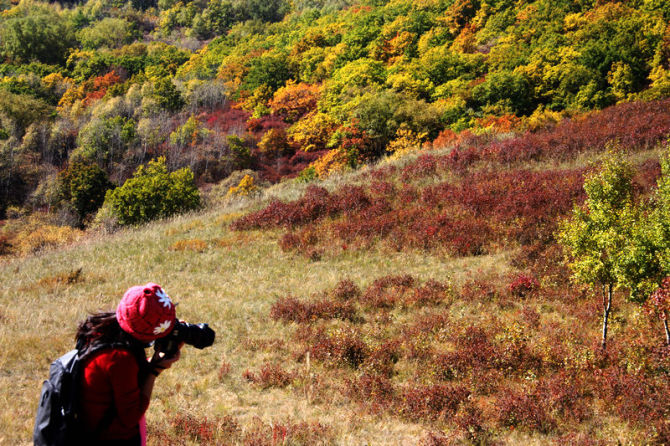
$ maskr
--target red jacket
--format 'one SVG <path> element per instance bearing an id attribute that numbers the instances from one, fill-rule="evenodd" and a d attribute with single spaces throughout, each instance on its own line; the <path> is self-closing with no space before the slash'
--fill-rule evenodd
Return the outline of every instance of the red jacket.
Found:
<path id="1" fill-rule="evenodd" d="M 128 439 L 139 434 L 139 422 L 149 405 L 149 399 L 140 393 L 141 368 L 135 355 L 128 350 L 113 348 L 97 351 L 87 361 L 83 371 L 81 393 L 82 413 L 84 425 L 88 432 L 95 432 L 111 406 L 115 409 L 111 423 L 107 422 L 108 427 L 102 430 L 99 440 Z"/>

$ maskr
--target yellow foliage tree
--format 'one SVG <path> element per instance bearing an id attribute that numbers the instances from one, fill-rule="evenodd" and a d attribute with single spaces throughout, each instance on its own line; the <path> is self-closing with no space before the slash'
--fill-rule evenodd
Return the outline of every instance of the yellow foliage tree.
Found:
<path id="1" fill-rule="evenodd" d="M 252 195 L 258 192 L 259 188 L 255 185 L 254 178 L 250 175 L 245 175 L 237 186 L 230 188 L 226 196 L 227 197 L 242 197 Z"/>
<path id="2" fill-rule="evenodd" d="M 317 177 L 322 179 L 327 177 L 332 173 L 344 171 L 348 165 L 348 155 L 343 149 L 339 148 L 330 151 L 320 158 L 312 163 L 308 167 L 313 168 Z"/>
<path id="3" fill-rule="evenodd" d="M 325 150 L 330 137 L 337 128 L 338 124 L 334 119 L 327 114 L 316 112 L 311 112 L 288 129 L 287 134 L 291 145 L 300 149 L 306 152 Z"/>
<path id="4" fill-rule="evenodd" d="M 398 159 L 406 154 L 420 149 L 423 141 L 424 141 L 428 133 L 417 133 L 405 127 L 401 127 L 396 131 L 396 136 L 387 146 L 386 151 L 391 154 L 390 159 Z"/>

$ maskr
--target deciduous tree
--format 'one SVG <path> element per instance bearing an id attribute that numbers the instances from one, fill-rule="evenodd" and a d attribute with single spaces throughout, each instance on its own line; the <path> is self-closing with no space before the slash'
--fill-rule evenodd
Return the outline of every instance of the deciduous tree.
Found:
<path id="1" fill-rule="evenodd" d="M 569 257 L 569 265 L 578 281 L 602 290 L 603 307 L 602 348 L 606 349 L 609 317 L 612 307 L 612 301 L 614 290 L 622 285 L 621 273 L 622 263 L 622 255 L 630 240 L 636 212 L 633 201 L 632 176 L 633 172 L 630 164 L 624 161 L 623 156 L 611 154 L 603 163 L 601 168 L 586 177 L 584 187 L 587 197 L 583 206 L 574 208 L 572 217 L 562 223 L 559 238 Z"/>

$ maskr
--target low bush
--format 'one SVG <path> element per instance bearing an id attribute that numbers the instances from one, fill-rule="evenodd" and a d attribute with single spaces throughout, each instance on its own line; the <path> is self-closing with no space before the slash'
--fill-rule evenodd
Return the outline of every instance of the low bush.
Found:
<path id="1" fill-rule="evenodd" d="M 24 254 L 35 253 L 47 249 L 56 248 L 73 242 L 80 239 L 84 233 L 80 230 L 66 226 L 57 226 L 46 224 L 32 228 L 27 228 L 17 233 L 12 242 L 13 245 L 19 253 Z"/>
<path id="2" fill-rule="evenodd" d="M 397 411 L 404 418 L 414 421 L 444 419 L 448 419 L 456 413 L 462 402 L 467 399 L 470 393 L 465 387 L 459 385 L 441 384 L 428 385 L 416 384 L 410 384 L 405 386 L 400 390 L 397 405 Z"/>
<path id="3" fill-rule="evenodd" d="M 338 282 L 338 283 L 331 293 L 335 299 L 342 301 L 348 301 L 356 299 L 361 296 L 361 290 L 354 282 L 349 279 L 345 279 Z"/>
<path id="4" fill-rule="evenodd" d="M 164 157 L 151 161 L 145 166 L 140 166 L 133 176 L 121 186 L 113 190 L 108 191 L 104 201 L 108 203 L 119 224 L 124 225 L 130 225 L 144 223 L 156 219 L 170 216 L 198 208 L 200 204 L 200 196 L 194 181 L 193 173 L 187 168 L 168 173 Z"/>
<path id="5" fill-rule="evenodd" d="M 352 379 L 345 380 L 345 392 L 349 397 L 362 402 L 368 403 L 373 411 L 379 411 L 386 410 L 393 401 L 395 397 L 395 388 L 392 382 L 388 377 L 372 373 L 365 373 Z"/>
<path id="6" fill-rule="evenodd" d="M 287 371 L 277 364 L 266 363 L 261 366 L 260 370 L 256 373 L 246 370 L 243 374 L 243 378 L 250 382 L 259 386 L 263 389 L 272 388 L 282 388 L 291 384 L 295 378 L 295 374 Z"/>
<path id="7" fill-rule="evenodd" d="M 173 251 L 186 251 L 203 252 L 207 250 L 208 245 L 205 241 L 198 239 L 189 239 L 187 240 L 180 240 L 171 245 L 169 249 Z"/>
<path id="8" fill-rule="evenodd" d="M 280 299 L 274 303 L 270 312 L 270 317 L 275 320 L 280 320 L 287 322 L 309 323 L 321 319 L 340 319 L 353 321 L 356 317 L 356 312 L 351 303 L 345 302 L 335 302 L 327 300 L 322 300 L 314 302 L 302 302 L 290 296 Z"/>
<path id="9" fill-rule="evenodd" d="M 268 424 L 258 418 L 254 418 L 251 423 L 247 426 L 238 440 L 232 443 L 248 446 L 255 446 L 296 445 L 304 445 L 317 444 L 324 445 L 335 444 L 335 437 L 333 429 L 329 426 L 317 421 L 306 421 L 296 422 L 289 418 L 284 421 L 275 421 Z"/>
<path id="10" fill-rule="evenodd" d="M 355 369 L 359 367 L 366 359 L 370 353 L 370 348 L 361 338 L 359 333 L 350 328 L 344 327 L 332 332 L 324 336 L 317 336 L 314 340 L 309 349 L 312 358 L 316 360 L 325 361 L 337 366 L 349 367 Z"/>
<path id="11" fill-rule="evenodd" d="M 511 281 L 508 286 L 508 290 L 513 296 L 521 298 L 529 296 L 534 293 L 539 289 L 540 285 L 538 280 L 534 277 L 529 275 L 523 274 L 517 274 Z"/>
<path id="12" fill-rule="evenodd" d="M 496 404 L 498 422 L 501 426 L 510 427 L 517 427 L 531 431 L 537 431 L 546 434 L 556 428 L 556 421 L 550 414 L 546 403 L 541 399 L 537 393 L 528 391 L 524 389 L 519 391 L 511 389 L 507 389 L 499 394 Z"/>

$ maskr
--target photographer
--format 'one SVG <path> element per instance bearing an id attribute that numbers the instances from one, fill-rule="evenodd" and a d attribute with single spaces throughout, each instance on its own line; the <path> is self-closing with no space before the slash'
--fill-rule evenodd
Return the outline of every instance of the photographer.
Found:
<path id="1" fill-rule="evenodd" d="M 146 428 L 144 415 L 148 407 L 156 377 L 179 359 L 182 342 L 178 343 L 173 354 L 168 356 L 157 349 L 149 361 L 144 350 L 150 343 L 171 333 L 179 323 L 176 319 L 174 304 L 160 286 L 154 283 L 149 283 L 143 286 L 135 286 L 126 291 L 115 312 L 99 313 L 89 316 L 79 327 L 76 337 L 78 349 L 85 358 L 80 391 L 81 415 L 87 444 L 104 445 L 128 445 L 139 446 L 146 443 Z"/>

